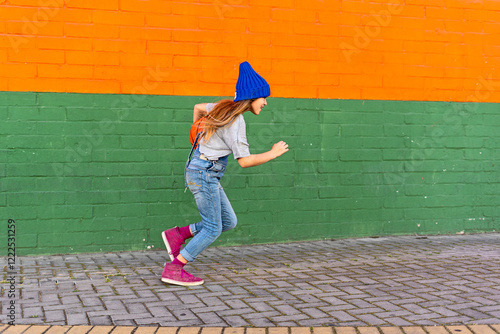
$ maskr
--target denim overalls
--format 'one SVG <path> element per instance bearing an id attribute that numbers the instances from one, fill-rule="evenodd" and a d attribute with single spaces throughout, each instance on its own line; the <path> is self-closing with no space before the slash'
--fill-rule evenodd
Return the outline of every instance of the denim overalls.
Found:
<path id="1" fill-rule="evenodd" d="M 186 164 L 185 173 L 185 184 L 193 194 L 201 217 L 201 222 L 189 225 L 194 236 L 192 240 L 182 249 L 180 253 L 187 261 L 191 262 L 195 260 L 198 255 L 218 238 L 222 232 L 233 229 L 237 223 L 237 219 L 233 209 L 224 191 L 219 182 L 225 171 L 229 156 L 225 156 L 214 161 L 200 159 L 199 145 L 195 150 L 194 148 L 197 142 L 196 140 Z"/>

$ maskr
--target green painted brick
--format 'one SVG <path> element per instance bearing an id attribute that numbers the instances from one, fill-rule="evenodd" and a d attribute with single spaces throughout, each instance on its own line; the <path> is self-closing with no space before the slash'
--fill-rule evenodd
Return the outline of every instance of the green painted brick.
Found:
<path id="1" fill-rule="evenodd" d="M 383 135 L 385 126 L 381 125 L 375 125 L 367 124 L 369 125 L 361 124 L 363 125 L 355 124 L 342 124 L 340 130 L 342 136 L 357 137 L 379 137 Z"/>
<path id="2" fill-rule="evenodd" d="M 216 245 L 226 245 L 382 235 L 455 233 L 462 231 L 480 232 L 498 230 L 498 206 L 495 200 L 500 192 L 497 180 L 498 122 L 498 104 L 437 102 L 292 99 L 271 98 L 261 116 L 245 114 L 251 153 L 268 151 L 275 142 L 285 139 L 291 147 L 288 153 L 262 166 L 243 169 L 231 158 L 222 183 L 238 216 L 239 227 L 221 237 Z M 217 101 L 216 97 L 38 93 L 4 93 L 0 97 L 0 114 L 4 116 L 0 129 L 4 160 L 0 163 L 0 214 L 22 221 L 30 232 L 23 232 L 29 242 L 20 247 L 19 254 L 30 254 L 126 250 L 164 247 L 159 233 L 166 227 L 193 223 L 200 219 L 192 194 L 184 191 L 184 166 L 190 147 L 188 135 L 194 103 Z M 270 223 L 271 233 L 262 232 Z"/>
<path id="3" fill-rule="evenodd" d="M 378 161 L 382 160 L 382 151 L 374 149 L 355 149 L 351 150 L 339 150 L 339 156 L 341 161 Z"/>

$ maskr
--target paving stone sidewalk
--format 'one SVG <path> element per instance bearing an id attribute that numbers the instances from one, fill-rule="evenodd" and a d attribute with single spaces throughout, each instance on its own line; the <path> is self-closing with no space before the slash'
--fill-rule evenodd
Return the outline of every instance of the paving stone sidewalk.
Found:
<path id="1" fill-rule="evenodd" d="M 417 327 L 413 326 L 407 327 L 296 327 L 275 327 L 259 328 L 237 327 L 158 327 L 144 326 L 140 327 L 124 326 L 84 326 L 50 325 L 18 325 L 12 326 L 4 325 L 0 325 L 0 334 L 500 334 L 500 325 L 425 326 Z"/>
<path id="2" fill-rule="evenodd" d="M 485 325 L 500 324 L 500 234 L 487 234 L 419 237 L 412 236 L 352 239 L 236 247 L 208 248 L 195 263 L 188 266 L 188 271 L 205 279 L 205 285 L 189 288 L 167 285 L 160 281 L 161 271 L 168 254 L 163 250 L 48 256 L 17 257 L 17 269 L 16 324 L 44 325 L 135 326 L 258 327 L 386 326 Z M 1 323 L 9 322 L 7 308 L 9 304 L 6 259 L 2 258 L 4 271 L 0 301 L 2 305 Z"/>

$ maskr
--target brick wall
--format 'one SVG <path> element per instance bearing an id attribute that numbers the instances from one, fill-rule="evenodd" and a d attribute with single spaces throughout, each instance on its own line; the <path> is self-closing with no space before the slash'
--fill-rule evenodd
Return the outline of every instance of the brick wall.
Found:
<path id="1" fill-rule="evenodd" d="M 294 99 L 271 98 L 261 115 L 245 114 L 251 153 L 260 153 L 279 140 L 287 140 L 292 150 L 268 164 L 243 170 L 235 161 L 230 161 L 223 184 L 239 218 L 239 227 L 223 236 L 215 245 L 229 245 L 315 239 L 407 234 L 467 233 L 498 230 L 498 153 L 500 146 L 498 104 L 470 103 Z M 215 101 L 215 97 L 193 97 L 92 94 L 28 93 L 0 92 L 0 138 L 2 159 L 0 163 L 0 217 L 15 219 L 17 228 L 17 254 L 64 253 L 163 248 L 160 232 L 169 227 L 197 222 L 199 216 L 192 195 L 184 190 L 183 169 L 189 149 L 188 134 L 194 103 Z M 0 229 L 0 237 L 5 238 L 6 229 Z"/>
<path id="2" fill-rule="evenodd" d="M 98 1 L 76 0 L 11 0 L 0 3 L 0 90 L 9 91 L 66 92 L 132 94 L 143 93 L 165 95 L 193 95 L 224 96 L 233 94 L 238 62 L 248 60 L 270 82 L 274 97 L 491 102 L 500 102 L 498 33 L 500 29 L 500 1 L 420 0 L 373 1 L 211 0 L 177 2 L 165 0 L 116 0 Z M 486 88 L 493 88 L 487 96 L 478 100 L 475 93 Z M 163 75 L 149 78 L 150 85 L 143 85 L 152 68 Z"/>

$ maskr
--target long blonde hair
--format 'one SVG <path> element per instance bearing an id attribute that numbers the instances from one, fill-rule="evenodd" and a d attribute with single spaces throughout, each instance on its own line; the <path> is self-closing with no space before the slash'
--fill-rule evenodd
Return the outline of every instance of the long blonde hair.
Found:
<path id="1" fill-rule="evenodd" d="M 236 119 L 236 117 L 251 109 L 251 104 L 253 100 L 243 100 L 236 102 L 226 99 L 228 100 L 223 100 L 217 103 L 214 107 L 206 116 L 207 116 L 204 122 L 202 136 L 205 142 L 207 142 L 215 132 L 219 128 L 232 124 Z"/>

